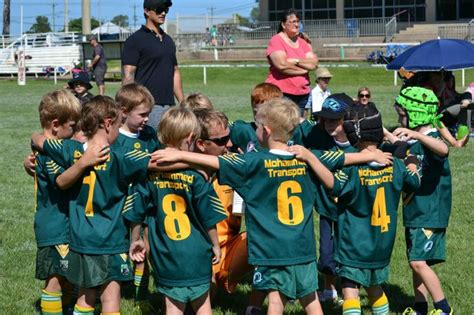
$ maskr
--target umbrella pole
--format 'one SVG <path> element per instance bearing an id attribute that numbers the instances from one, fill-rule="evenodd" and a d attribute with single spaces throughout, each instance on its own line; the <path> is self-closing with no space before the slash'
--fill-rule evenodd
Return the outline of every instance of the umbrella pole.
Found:
<path id="1" fill-rule="evenodd" d="M 461 72 L 462 74 L 462 86 L 465 87 L 466 86 L 465 83 L 465 69 L 460 70 L 463 72 Z"/>
<path id="2" fill-rule="evenodd" d="M 397 71 L 394 71 L 394 86 L 397 86 Z"/>

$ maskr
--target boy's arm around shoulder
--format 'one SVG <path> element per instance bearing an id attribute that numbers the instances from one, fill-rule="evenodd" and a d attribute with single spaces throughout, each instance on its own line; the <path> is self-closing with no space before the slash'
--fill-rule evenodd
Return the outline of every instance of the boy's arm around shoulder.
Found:
<path id="1" fill-rule="evenodd" d="M 172 163 L 183 162 L 187 167 L 192 166 L 200 166 L 212 169 L 213 170 L 219 170 L 219 162 L 218 157 L 209 155 L 185 151 L 181 151 L 173 148 L 168 148 L 156 151 L 151 154 L 150 166 L 148 167 L 154 170 L 160 170 L 158 166 L 168 165 Z"/>
<path id="2" fill-rule="evenodd" d="M 47 139 L 47 138 L 44 134 L 36 132 L 37 133 L 33 133 L 31 139 L 31 146 L 35 149 L 41 152 L 43 152 L 44 148 L 44 144 Z"/>
<path id="3" fill-rule="evenodd" d="M 93 166 L 100 164 L 106 161 L 109 157 L 110 148 L 106 147 L 95 146 L 93 145 L 88 148 L 79 160 L 70 167 L 59 176 L 58 176 L 56 180 L 56 184 L 60 189 L 64 190 L 69 188 L 75 184 L 81 177 L 86 169 Z"/>
<path id="4" fill-rule="evenodd" d="M 417 140 L 422 144 L 428 149 L 436 155 L 440 157 L 446 157 L 449 153 L 449 149 L 445 142 L 438 138 L 433 137 L 416 131 L 405 128 L 398 128 L 392 133 L 396 136 L 400 138 L 404 137 L 408 140 L 412 139 Z"/>
<path id="5" fill-rule="evenodd" d="M 296 158 L 307 163 L 321 183 L 327 188 L 325 189 L 332 190 L 334 186 L 334 179 L 333 175 L 329 170 L 329 169 L 324 166 L 315 154 L 309 150 L 302 146 L 298 145 L 293 145 L 288 150 L 294 154 Z"/>
<path id="6" fill-rule="evenodd" d="M 419 166 L 419 160 L 413 155 L 408 155 L 403 161 L 406 168 L 404 179 L 403 190 L 406 192 L 412 192 L 416 190 L 420 187 L 421 183 L 421 169 Z"/>

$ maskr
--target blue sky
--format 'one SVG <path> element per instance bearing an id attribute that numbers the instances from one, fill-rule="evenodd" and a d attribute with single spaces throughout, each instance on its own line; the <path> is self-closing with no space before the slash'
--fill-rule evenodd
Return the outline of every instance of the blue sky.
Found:
<path id="1" fill-rule="evenodd" d="M 185 17 L 202 18 L 203 24 L 208 14 L 208 23 L 210 23 L 211 8 L 213 8 L 214 16 L 214 22 L 220 21 L 220 17 L 231 17 L 233 13 L 237 13 L 243 16 L 249 16 L 252 8 L 258 5 L 254 0 L 185 0 L 174 0 L 168 16 L 168 20 L 175 20 L 178 14 L 182 27 L 186 28 L 185 24 L 192 19 Z M 37 15 L 42 15 L 47 16 L 52 27 L 53 25 L 53 4 L 55 4 L 54 24 L 57 31 L 64 27 L 64 0 L 13 0 L 11 3 L 11 34 L 20 34 L 20 8 L 23 4 L 24 30 L 28 30 L 35 21 Z M 99 19 L 103 21 L 108 21 L 115 16 L 120 14 L 129 16 L 129 22 L 133 27 L 134 21 L 134 5 L 136 12 L 136 24 L 139 25 L 143 23 L 143 0 L 90 0 L 91 4 L 91 15 L 95 18 Z M 69 18 L 72 19 L 81 17 L 81 0 L 68 0 L 69 4 Z"/>

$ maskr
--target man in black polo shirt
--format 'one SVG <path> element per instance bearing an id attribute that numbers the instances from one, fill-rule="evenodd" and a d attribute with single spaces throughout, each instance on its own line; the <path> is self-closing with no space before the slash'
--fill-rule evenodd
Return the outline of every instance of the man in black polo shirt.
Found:
<path id="1" fill-rule="evenodd" d="M 122 63 L 124 75 L 122 84 L 130 83 L 135 81 L 142 84 L 149 89 L 155 100 L 155 104 L 148 120 L 148 124 L 156 129 L 163 112 L 171 106 L 175 105 L 174 96 L 180 103 L 183 97 L 181 78 L 176 57 L 176 47 L 171 37 L 162 30 L 160 26 L 165 23 L 165 19 L 172 2 L 168 0 L 144 0 L 144 13 L 146 20 L 146 24 L 126 40 L 122 53 Z"/>

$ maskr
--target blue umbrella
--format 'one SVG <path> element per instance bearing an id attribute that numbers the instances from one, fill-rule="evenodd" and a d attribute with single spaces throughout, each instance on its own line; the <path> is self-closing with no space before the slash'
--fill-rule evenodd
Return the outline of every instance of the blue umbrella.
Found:
<path id="1" fill-rule="evenodd" d="M 468 68 L 474 68 L 474 45 L 467 41 L 454 39 L 440 39 L 438 40 L 430 40 L 407 50 L 385 67 L 389 70 L 398 70 L 403 67 L 405 70 L 414 71 L 435 71 L 446 70 L 450 71 Z"/>

